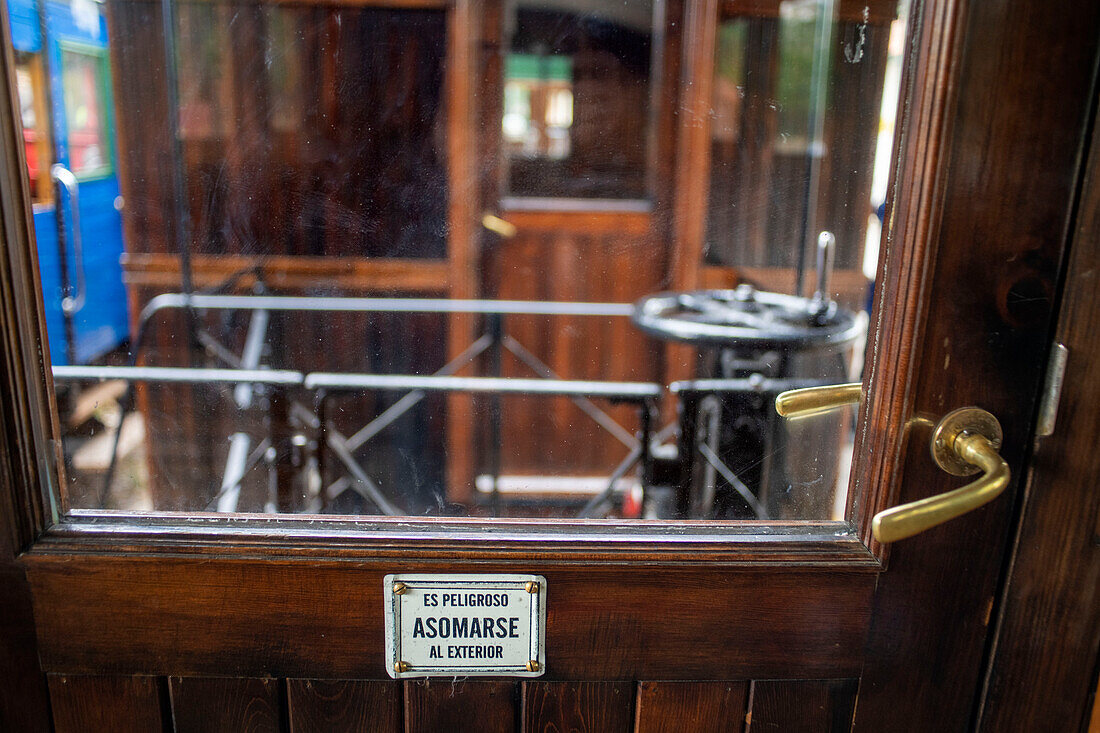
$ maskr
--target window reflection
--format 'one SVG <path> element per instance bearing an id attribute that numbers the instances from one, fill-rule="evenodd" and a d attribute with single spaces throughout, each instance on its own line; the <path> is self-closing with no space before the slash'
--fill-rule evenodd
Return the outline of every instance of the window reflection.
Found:
<path id="1" fill-rule="evenodd" d="M 77 175 L 105 174 L 111 167 L 108 134 L 107 109 L 103 99 L 106 91 L 105 56 L 103 52 L 63 49 L 61 57 L 64 98 L 70 162 L 70 169 Z"/>
<path id="2" fill-rule="evenodd" d="M 570 131 L 573 121 L 572 66 L 570 58 L 552 56 L 542 57 L 520 54 L 508 54 L 505 59 L 504 90 L 504 107 L 502 127 L 506 155 L 511 158 L 562 160 L 570 155 Z"/>
<path id="3" fill-rule="evenodd" d="M 598 198 L 625 199 L 646 197 L 647 150 L 649 145 L 653 55 L 653 7 L 651 2 L 637 1 L 627 3 L 577 2 L 506 2 L 504 8 L 504 71 L 502 129 L 507 195 L 523 197 Z"/>
<path id="4" fill-rule="evenodd" d="M 577 0 L 487 0 L 473 25 L 456 24 L 451 9 L 219 2 L 144 3 L 111 0 L 93 13 L 49 4 L 42 26 L 33 0 L 10 0 L 31 191 L 44 201 L 56 187 L 48 173 L 56 162 L 79 174 L 79 187 L 36 209 L 35 225 L 65 451 L 65 500 L 70 507 L 234 512 L 744 520 L 845 518 L 852 418 L 845 413 L 795 424 L 780 421 L 771 407 L 777 391 L 858 378 L 874 255 L 869 253 L 892 135 L 890 124 L 904 24 L 891 0 L 856 9 L 820 0 L 721 3 L 716 17 L 685 23 L 698 8 L 636 0 L 611 4 Z M 835 234 L 831 267 L 814 263 L 823 230 Z M 709 89 L 702 119 L 688 117 L 689 99 Z"/>

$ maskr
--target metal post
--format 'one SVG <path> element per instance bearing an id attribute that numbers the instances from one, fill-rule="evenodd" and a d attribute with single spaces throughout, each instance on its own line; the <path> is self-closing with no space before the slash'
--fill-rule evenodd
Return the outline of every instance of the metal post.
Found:
<path id="1" fill-rule="evenodd" d="M 651 440 L 653 412 L 655 408 L 654 400 L 645 399 L 640 402 L 641 422 L 640 449 L 640 481 L 642 493 L 642 507 L 646 505 L 648 489 L 653 468 L 651 458 Z"/>
<path id="2" fill-rule="evenodd" d="M 807 254 L 811 246 L 812 229 L 816 226 L 817 210 L 817 200 L 821 171 L 821 159 L 824 153 L 824 116 L 827 98 L 829 69 L 833 59 L 830 42 L 834 23 L 834 0 L 819 0 L 811 78 L 810 100 L 808 116 L 808 130 L 809 148 L 807 152 L 804 192 L 805 207 L 800 228 L 798 258 L 796 269 L 796 283 L 794 295 L 804 295 Z"/>
<path id="3" fill-rule="evenodd" d="M 327 429 L 326 427 L 327 419 L 326 411 L 327 405 L 327 391 L 319 388 L 314 395 L 314 409 L 317 421 L 314 445 L 316 468 L 320 483 L 320 513 L 326 513 L 329 504 L 328 487 L 326 476 Z"/>
<path id="4" fill-rule="evenodd" d="M 696 436 L 698 415 L 700 407 L 700 398 L 697 392 L 685 392 L 680 394 L 679 436 L 678 445 L 679 478 L 677 482 L 675 501 L 675 516 L 679 519 L 689 518 L 691 507 L 691 488 L 695 471 Z"/>
<path id="5" fill-rule="evenodd" d="M 289 423 L 290 400 L 285 388 L 278 386 L 270 386 L 268 396 L 267 429 L 271 446 L 270 451 L 272 462 L 274 489 L 273 499 L 277 511 L 281 513 L 292 513 L 297 511 L 299 502 L 295 489 L 295 474 L 292 458 L 292 433 Z"/>
<path id="6" fill-rule="evenodd" d="M 60 181 L 50 177 L 54 184 L 55 210 L 55 218 L 57 234 L 57 245 L 59 260 L 59 270 L 63 300 L 71 296 L 73 290 L 69 264 L 69 256 L 67 220 L 64 211 L 62 191 L 65 187 Z M 69 309 L 62 307 L 64 348 L 68 364 L 77 364 L 75 345 L 76 335 L 74 319 L 76 315 Z"/>
<path id="7" fill-rule="evenodd" d="M 493 392 L 488 399 L 489 417 L 488 421 L 489 433 L 489 444 L 487 451 L 488 470 L 491 477 L 491 509 L 494 517 L 501 517 L 501 504 L 499 490 L 499 483 L 501 470 L 502 436 L 502 394 Z M 485 319 L 485 330 L 490 342 L 487 352 L 487 371 L 489 376 L 499 378 L 502 372 L 502 351 L 504 332 L 504 314 L 488 314 Z"/>

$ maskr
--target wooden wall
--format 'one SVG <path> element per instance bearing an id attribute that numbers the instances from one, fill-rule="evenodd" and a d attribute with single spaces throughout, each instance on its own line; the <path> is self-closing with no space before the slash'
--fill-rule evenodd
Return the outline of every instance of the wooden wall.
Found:
<path id="1" fill-rule="evenodd" d="M 180 129 L 193 251 L 197 254 L 228 254 L 411 258 L 445 258 L 447 200 L 443 84 L 446 49 L 446 13 L 442 10 L 390 10 L 373 8 L 264 6 L 223 3 L 181 3 L 178 9 Z M 163 218 L 173 205 L 160 5 L 139 0 L 113 0 L 109 5 L 126 201 L 128 253 L 178 253 L 170 223 Z"/>
<path id="2" fill-rule="evenodd" d="M 854 679 L 822 680 L 768 680 L 717 682 L 611 681 L 592 682 L 433 679 L 416 681 L 370 680 L 327 681 L 306 679 L 82 676 L 51 674 L 49 683 L 56 733 L 109 730 L 119 733 L 173 730 L 177 733 L 353 731 L 466 731 L 511 733 L 515 731 L 635 731 L 639 733 L 783 731 L 787 733 L 839 733 L 850 729 L 858 682 Z"/>

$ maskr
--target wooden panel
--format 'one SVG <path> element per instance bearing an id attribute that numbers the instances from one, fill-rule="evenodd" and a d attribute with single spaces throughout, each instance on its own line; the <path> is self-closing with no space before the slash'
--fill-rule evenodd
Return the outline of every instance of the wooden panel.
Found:
<path id="1" fill-rule="evenodd" d="M 244 678 L 209 678 L 173 677 L 169 680 L 175 733 L 279 733 L 280 710 L 278 689 L 282 682 L 272 679 Z"/>
<path id="2" fill-rule="evenodd" d="M 781 731 L 785 733 L 843 733 L 850 730 L 858 686 L 858 679 L 839 680 L 773 681 L 756 681 L 752 682 L 750 708 L 746 733 L 756 733 L 760 731 Z"/>
<path id="3" fill-rule="evenodd" d="M 25 731 L 32 733 L 49 731 L 49 708 L 46 681 L 39 668 L 30 590 L 23 568 L 19 567 L 10 555 L 6 556 L 7 548 L 0 545 L 0 730 Z M 7 530 L 9 515 L 0 510 L 0 536 Z M 9 497 L 5 479 L 0 479 L 0 503 Z M 6 463 L 6 459 L 0 458 L 0 464 Z"/>
<path id="4" fill-rule="evenodd" d="M 615 302 L 630 302 L 661 289 L 664 276 L 664 246 L 649 232 L 650 214 L 632 212 L 508 212 L 507 219 L 517 225 L 518 235 L 495 246 L 489 257 L 486 296 L 500 299 Z M 659 345 L 635 329 L 627 317 L 553 317 L 509 316 L 504 322 L 506 332 L 562 379 L 660 381 Z M 629 449 L 566 398 L 511 398 L 504 400 L 503 470 L 505 474 L 608 476 Z M 631 435 L 638 429 L 638 410 L 631 406 L 613 406 L 598 400 L 597 407 L 608 412 Z M 528 365 L 506 352 L 503 361 L 503 376 L 528 378 L 536 374 Z"/>
<path id="5" fill-rule="evenodd" d="M 319 288 L 351 291 L 447 293 L 449 287 L 447 262 L 442 260 L 378 258 L 333 258 L 298 256 L 255 257 L 240 255 L 198 255 L 192 258 L 193 283 L 196 288 L 206 288 L 222 284 L 233 276 L 238 276 L 238 287 L 249 288 L 255 281 L 258 272 L 268 287 L 291 289 Z M 170 291 L 178 290 L 180 281 L 179 256 L 165 253 L 133 253 L 122 255 L 125 282 L 137 286 L 153 286 Z"/>
<path id="6" fill-rule="evenodd" d="M 539 210 L 528 208 L 506 208 L 503 217 L 519 229 L 528 232 L 556 233 L 563 230 L 581 232 L 587 235 L 614 235 L 624 237 L 639 237 L 647 235 L 650 230 L 652 215 L 647 211 L 586 210 L 573 201 L 553 202 L 554 208 Z M 520 198 L 513 206 L 520 207 L 527 203 Z M 593 204 L 607 207 L 607 203 L 600 201 Z"/>
<path id="7" fill-rule="evenodd" d="M 638 689 L 635 733 L 679 733 L 686 730 L 695 733 L 740 733 L 744 729 L 747 707 L 749 682 L 693 682 L 645 681 L 639 683 Z"/>
<path id="8" fill-rule="evenodd" d="M 448 199 L 446 209 L 447 238 L 446 251 L 450 266 L 450 297 L 465 299 L 480 298 L 479 243 L 476 219 L 479 211 L 476 126 L 477 114 L 474 103 L 479 39 L 477 13 L 481 6 L 480 0 L 457 0 L 447 19 L 447 54 L 445 70 L 447 88 L 445 94 Z M 447 486 L 450 500 L 464 501 L 471 497 L 476 469 L 472 426 L 476 420 L 472 396 L 456 393 L 447 396 Z M 475 339 L 476 319 L 469 314 L 449 318 L 446 337 L 447 358 L 452 360 L 463 352 Z"/>
<path id="9" fill-rule="evenodd" d="M 630 727 L 634 705 L 633 686 L 630 682 L 550 682 L 538 680 L 523 683 L 523 731 L 530 733 L 554 733 L 561 731 L 580 733 L 608 731 L 627 731 Z"/>
<path id="10" fill-rule="evenodd" d="M 380 732 L 401 730 L 402 683 L 395 681 L 333 681 L 292 679 L 287 681 L 290 733 L 327 733 L 331 731 L 376 731 Z"/>
<path id="11" fill-rule="evenodd" d="M 184 674 L 272 675 L 294 677 L 363 679 L 384 677 L 383 574 L 390 572 L 499 572 L 515 568 L 499 561 L 473 565 L 407 561 L 407 547 L 381 565 L 346 562 L 264 559 L 204 558 L 47 555 L 32 552 L 26 560 L 35 594 L 41 657 L 46 670 L 98 670 Z M 731 679 L 853 676 L 859 673 L 869 607 L 876 576 L 872 573 L 765 565 L 758 569 L 663 566 L 650 562 L 632 567 L 598 568 L 531 559 L 540 551 L 524 543 L 524 570 L 544 574 L 548 582 L 547 673 L 550 679 L 624 680 L 639 679 Z M 263 644 L 257 643 L 257 629 L 263 629 Z M 547 551 L 561 553 L 560 543 Z"/>
<path id="12" fill-rule="evenodd" d="M 405 682 L 405 732 L 418 733 L 429 731 L 446 731 L 456 733 L 513 733 L 516 729 L 517 683 L 509 681 L 427 679 Z"/>
<path id="13" fill-rule="evenodd" d="M 778 112 L 776 103 L 780 36 L 778 19 L 752 18 L 746 22 L 741 73 L 735 76 L 733 70 L 718 64 L 726 59 L 716 58 L 713 89 L 716 117 L 712 125 L 713 136 L 709 142 L 710 171 L 705 207 L 707 252 L 699 255 L 709 261 L 737 267 L 773 264 L 792 264 L 791 252 L 797 248 L 788 237 L 779 237 L 775 225 L 800 219 L 805 203 L 804 182 L 805 166 L 799 166 L 794 174 L 799 180 L 774 182 Z M 773 197 L 779 206 L 769 205 Z M 796 292 L 793 287 L 782 292 Z"/>
<path id="14" fill-rule="evenodd" d="M 1057 339 L 1070 350 L 1054 434 L 1039 440 L 1027 485 L 1027 493 L 1010 576 L 1001 606 L 996 643 L 981 720 L 981 730 L 1078 730 L 1087 714 L 1087 704 L 1100 646 L 1100 553 L 1096 523 L 1100 517 L 1100 453 L 1095 448 L 1100 428 L 1100 380 L 1095 377 L 1095 365 L 1100 362 L 1100 341 L 1095 337 L 1100 324 L 1100 290 L 1096 286 L 1095 267 L 1100 255 L 1100 141 L 1094 134 L 1077 222 Z"/>
<path id="15" fill-rule="evenodd" d="M 699 286 L 705 230 L 707 192 L 710 173 L 710 146 L 716 35 L 717 0 L 685 3 L 680 74 L 681 99 L 677 103 L 677 124 L 671 231 L 672 250 L 670 256 L 668 285 L 662 289 L 689 290 Z M 665 350 L 664 379 L 665 383 L 695 377 L 696 350 L 686 344 L 669 344 Z M 664 411 L 673 414 L 674 404 L 670 397 L 664 401 Z"/>
<path id="16" fill-rule="evenodd" d="M 114 733 L 148 733 L 161 730 L 163 725 L 160 690 L 157 677 L 144 677 L 49 675 L 50 699 L 56 733 L 84 733 L 90 731 L 110 731 Z"/>
<path id="17" fill-rule="evenodd" d="M 678 119 L 673 230 L 674 246 L 670 286 L 676 290 L 692 289 L 697 286 L 705 236 L 705 217 L 710 169 L 709 147 L 711 138 L 712 96 L 718 0 L 705 0 L 686 4 L 681 82 L 684 92 Z M 673 373 L 672 379 L 683 378 L 685 374 Z"/>
<path id="18" fill-rule="evenodd" d="M 1092 701 L 1092 711 L 1089 722 L 1088 733 L 1100 733 L 1100 682 L 1098 682 L 1096 691 Z"/>
<path id="19" fill-rule="evenodd" d="M 914 414 L 939 415 L 965 404 L 978 404 L 997 416 L 1005 430 L 1003 453 L 1016 479 L 998 500 L 921 535 L 890 546 L 876 597 L 855 730 L 961 730 L 972 723 L 987 646 L 987 625 L 1008 547 L 1023 461 L 1031 446 L 1031 428 L 1053 322 L 1055 292 L 1082 162 L 1083 135 L 1094 99 L 1100 6 L 1094 2 L 1063 3 L 1056 18 L 1042 0 L 1015 2 L 1011 13 L 981 1 L 924 5 L 915 38 L 927 63 L 910 69 L 912 110 L 926 110 L 933 119 L 902 130 L 904 168 L 897 172 L 898 199 L 887 217 L 892 223 L 876 288 L 883 294 L 872 321 L 876 337 L 865 374 L 890 374 L 869 384 L 855 446 L 857 482 L 889 489 L 862 516 L 867 523 L 875 510 L 949 491 L 962 485 L 928 460 L 927 434 L 906 426 Z M 924 269 L 929 247 L 935 254 L 934 265 Z M 939 202 L 931 212 L 922 202 L 930 199 Z M 956 90 L 958 97 L 943 98 L 945 89 Z M 1067 73 L 1050 76 L 1052 67 Z"/>
<path id="20" fill-rule="evenodd" d="M 447 53 L 446 13 L 442 10 L 244 5 L 236 8 L 222 3 L 183 4 L 178 10 L 181 93 L 181 139 L 192 245 L 196 253 L 437 258 L 446 256 L 447 188 L 446 153 L 435 133 L 443 112 L 444 58 Z M 159 33 L 144 33 L 145 23 L 159 23 L 159 9 L 146 3 L 112 2 L 109 6 L 120 150 L 127 151 L 120 180 L 127 205 L 123 211 L 127 252 L 176 252 L 172 225 L 157 209 L 173 212 L 171 190 L 155 179 L 171 167 L 162 144 L 168 118 L 163 91 L 163 42 Z M 256 48 L 280 47 L 279 64 L 268 64 Z"/>

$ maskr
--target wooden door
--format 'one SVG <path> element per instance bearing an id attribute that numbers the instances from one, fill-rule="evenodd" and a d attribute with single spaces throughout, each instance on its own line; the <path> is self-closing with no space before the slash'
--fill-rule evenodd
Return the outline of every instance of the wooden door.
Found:
<path id="1" fill-rule="evenodd" d="M 479 298 L 628 304 L 668 286 L 671 175 L 676 123 L 670 113 L 678 82 L 680 3 L 639 2 L 610 5 L 523 4 L 508 0 L 488 0 L 481 4 L 475 104 L 480 209 L 506 223 L 505 235 L 483 228 L 480 239 L 481 273 Z M 621 439 L 639 431 L 637 410 L 625 405 L 607 409 L 607 416 L 624 428 L 616 438 L 569 399 L 537 400 L 517 398 L 504 402 L 503 433 L 515 438 L 501 446 L 502 481 L 519 486 L 549 476 L 560 482 L 562 493 L 587 499 L 580 484 L 610 473 L 625 454 Z M 511 349 L 504 349 L 499 371 L 506 377 L 532 377 L 548 370 L 565 379 L 616 381 L 662 381 L 661 347 L 637 331 L 626 318 L 511 316 L 502 324 Z M 514 93 L 524 93 L 522 133 L 512 129 Z M 564 93 L 569 112 L 557 127 L 550 109 Z M 601 22 L 615 27 L 622 38 L 601 29 Z"/>
<path id="2" fill-rule="evenodd" d="M 30 229 L 10 84 L 4 87 L 2 213 L 6 246 L 0 282 L 4 529 L 3 584 L 5 682 L 2 714 L 19 730 L 106 730 L 849 730 L 965 730 L 973 721 L 1019 486 L 982 509 L 887 548 L 873 541 L 868 526 L 876 510 L 953 489 L 961 483 L 933 467 L 918 417 L 976 403 L 996 414 L 1007 432 L 1002 452 L 1018 477 L 1024 467 L 1050 334 L 1090 111 L 1099 10 L 1086 3 L 1063 5 L 1056 18 L 1043 2 L 1019 2 L 1010 13 L 989 3 L 942 2 L 919 6 L 880 288 L 860 423 L 853 530 L 836 523 L 619 523 L 261 517 L 141 516 L 65 511 L 42 498 L 56 477 L 39 311 L 28 238 Z M 383 656 L 382 579 L 389 572 L 538 572 L 548 583 L 547 671 L 541 679 L 391 681 Z"/>

